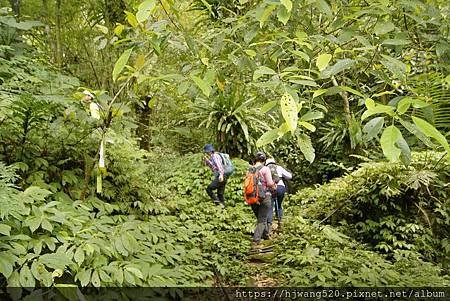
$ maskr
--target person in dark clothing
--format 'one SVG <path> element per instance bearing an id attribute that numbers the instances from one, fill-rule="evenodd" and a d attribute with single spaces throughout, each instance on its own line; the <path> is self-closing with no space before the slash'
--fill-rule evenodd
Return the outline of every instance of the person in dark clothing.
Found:
<path id="1" fill-rule="evenodd" d="M 251 205 L 252 210 L 257 218 L 257 221 L 252 241 L 252 250 L 256 250 L 262 247 L 261 243 L 261 239 L 269 239 L 270 230 L 267 222 L 269 213 L 272 208 L 271 203 L 272 194 L 271 190 L 276 189 L 276 185 L 273 181 L 269 167 L 265 166 L 266 157 L 263 152 L 257 152 L 255 156 L 255 162 L 254 167 L 259 169 L 259 173 L 262 180 L 262 185 L 264 189 L 265 193 L 264 200 L 258 203 Z"/>
<path id="2" fill-rule="evenodd" d="M 216 154 L 214 147 L 210 144 L 204 145 L 203 152 L 205 153 L 205 157 L 203 159 L 204 163 L 209 166 L 214 176 L 213 180 L 206 189 L 207 194 L 213 201 L 216 205 L 220 205 L 223 209 L 225 207 L 224 194 L 225 188 L 227 181 L 227 175 L 225 174 L 221 156 L 217 152 Z M 213 192 L 216 190 L 217 191 L 217 195 Z"/>
<path id="3" fill-rule="evenodd" d="M 274 171 L 279 180 L 276 184 L 277 184 L 276 191 L 273 191 L 272 198 L 272 209 L 274 207 L 278 223 L 277 231 L 282 231 L 282 224 L 283 212 L 282 203 L 286 192 L 286 188 L 285 184 L 283 180 L 288 180 L 292 179 L 292 174 L 281 166 L 276 164 L 275 160 L 272 158 L 266 159 L 266 164 L 269 168 L 273 168 L 272 175 Z M 272 228 L 273 215 L 273 211 L 271 208 L 268 218 L 268 224 L 269 228 Z"/>

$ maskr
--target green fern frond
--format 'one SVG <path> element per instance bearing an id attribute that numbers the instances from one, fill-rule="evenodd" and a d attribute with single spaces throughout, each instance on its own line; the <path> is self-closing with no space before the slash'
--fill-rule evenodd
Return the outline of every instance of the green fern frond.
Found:
<path id="1" fill-rule="evenodd" d="M 439 73 L 426 73 L 424 74 L 416 75 L 410 79 L 411 90 L 417 95 L 425 98 L 431 105 L 432 111 L 425 117 L 434 124 L 436 128 L 444 132 L 450 131 L 450 89 L 445 83 L 445 76 Z"/>

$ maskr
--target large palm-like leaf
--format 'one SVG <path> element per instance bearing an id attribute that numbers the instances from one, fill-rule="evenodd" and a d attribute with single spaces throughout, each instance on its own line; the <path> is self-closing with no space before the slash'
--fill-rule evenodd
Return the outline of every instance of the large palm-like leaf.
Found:
<path id="1" fill-rule="evenodd" d="M 197 99 L 192 112 L 188 115 L 188 119 L 194 121 L 198 121 L 198 126 L 208 128 L 214 136 L 219 150 L 228 152 L 232 155 L 245 154 L 250 154 L 255 147 L 257 138 L 270 127 L 267 121 L 271 120 L 262 113 L 256 104 L 256 99 L 253 97 L 248 98 L 242 94 L 238 93 L 221 93 L 212 99 L 205 99 L 201 98 Z"/>

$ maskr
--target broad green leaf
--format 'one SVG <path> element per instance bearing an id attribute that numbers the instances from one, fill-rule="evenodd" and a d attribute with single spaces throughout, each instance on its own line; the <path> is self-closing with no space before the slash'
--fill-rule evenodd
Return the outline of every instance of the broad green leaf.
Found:
<path id="1" fill-rule="evenodd" d="M 284 25 L 286 25 L 289 20 L 291 16 L 290 12 L 283 6 L 280 6 L 277 12 L 277 19 Z"/>
<path id="2" fill-rule="evenodd" d="M 272 69 L 268 67 L 264 66 L 260 66 L 257 70 L 256 69 L 253 75 L 253 80 L 255 81 L 264 75 L 273 75 L 277 73 Z"/>
<path id="3" fill-rule="evenodd" d="M 136 284 L 135 277 L 132 273 L 126 270 L 124 270 L 124 275 L 125 281 L 134 286 Z"/>
<path id="4" fill-rule="evenodd" d="M 349 124 L 349 128 L 348 126 L 350 139 L 351 144 L 351 148 L 353 149 L 357 148 L 355 147 L 362 142 L 362 133 L 361 129 L 360 124 L 354 117 L 351 117 Z"/>
<path id="5" fill-rule="evenodd" d="M 320 71 L 324 70 L 328 65 L 331 60 L 332 56 L 331 54 L 325 53 L 326 54 L 321 54 L 317 57 L 316 64 L 316 65 L 319 70 Z"/>
<path id="6" fill-rule="evenodd" d="M 321 12 L 329 16 L 333 15 L 332 14 L 332 11 L 328 3 L 324 0 L 315 0 L 314 3 L 319 10 Z"/>
<path id="7" fill-rule="evenodd" d="M 268 102 L 261 107 L 261 111 L 262 113 L 266 113 L 272 109 L 277 105 L 278 101 L 271 101 L 269 102 Z"/>
<path id="8" fill-rule="evenodd" d="M 112 76 L 114 81 L 116 81 L 118 77 L 124 68 L 129 59 L 130 56 L 132 52 L 133 48 L 131 48 L 126 50 L 125 50 L 116 62 L 113 69 Z"/>
<path id="9" fill-rule="evenodd" d="M 22 287 L 24 287 L 31 288 L 35 286 L 35 279 L 27 265 L 24 265 L 20 271 L 19 280 Z"/>
<path id="10" fill-rule="evenodd" d="M 12 287 L 18 288 L 19 292 L 18 296 L 16 295 L 17 297 L 13 300 L 19 300 L 19 298 L 21 295 L 21 291 L 20 286 L 21 288 L 20 279 L 20 278 L 18 270 L 14 270 L 12 274 L 8 277 L 7 286 Z"/>
<path id="11" fill-rule="evenodd" d="M 342 60 L 338 60 L 338 62 L 332 66 L 330 66 L 324 70 L 323 71 L 323 75 L 325 78 L 330 77 L 337 74 L 338 73 L 355 65 L 356 61 L 349 59 L 340 59 Z"/>
<path id="12" fill-rule="evenodd" d="M 395 27 L 393 23 L 389 21 L 381 21 L 377 23 L 374 29 L 374 33 L 379 36 L 387 33 L 390 32 L 395 29 Z"/>
<path id="13" fill-rule="evenodd" d="M 100 270 L 99 273 L 100 278 L 102 282 L 112 282 L 112 280 L 111 278 L 104 270 Z"/>
<path id="14" fill-rule="evenodd" d="M 315 98 L 321 95 L 326 93 L 327 91 L 327 89 L 319 89 L 315 91 L 314 90 L 313 97 L 314 98 Z"/>
<path id="15" fill-rule="evenodd" d="M 0 234 L 2 234 L 6 236 L 10 236 L 10 233 L 11 227 L 5 224 L 0 224 Z"/>
<path id="16" fill-rule="evenodd" d="M 366 124 L 363 128 L 363 131 L 364 133 L 365 131 L 367 140 L 369 141 L 375 137 L 379 134 L 384 125 L 384 117 L 376 117 L 367 122 Z"/>
<path id="17" fill-rule="evenodd" d="M 137 277 L 141 279 L 145 278 L 144 277 L 142 273 L 138 268 L 132 267 L 127 266 L 126 268 L 125 266 L 125 270 L 129 271 L 130 272 L 136 276 Z"/>
<path id="18" fill-rule="evenodd" d="M 444 136 L 432 125 L 430 124 L 426 121 L 420 118 L 416 117 L 413 116 L 412 119 L 414 123 L 419 129 L 420 131 L 428 137 L 435 139 L 439 144 L 441 144 L 447 152 L 447 154 L 450 154 L 450 148 L 448 142 Z"/>
<path id="19" fill-rule="evenodd" d="M 319 111 L 315 111 L 311 110 L 312 111 L 309 111 L 303 115 L 301 116 L 300 120 L 303 121 L 307 121 L 319 119 L 323 118 L 324 116 L 323 112 Z"/>
<path id="20" fill-rule="evenodd" d="M 136 28 L 139 24 L 139 23 L 136 18 L 134 14 L 130 12 L 126 11 L 125 10 L 126 17 L 129 24 L 134 28 Z"/>
<path id="21" fill-rule="evenodd" d="M 194 81 L 194 82 L 200 89 L 205 96 L 209 97 L 210 94 L 212 89 L 210 85 L 208 85 L 208 83 L 202 79 L 196 76 L 193 75 L 189 77 Z"/>
<path id="22" fill-rule="evenodd" d="M 125 249 L 131 254 L 132 254 L 135 249 L 130 240 L 129 234 L 125 232 L 126 233 L 122 233 L 121 237 L 122 243 Z"/>
<path id="23" fill-rule="evenodd" d="M 310 59 L 308 55 L 304 52 L 296 50 L 289 49 L 290 52 L 295 55 L 299 57 L 308 62 L 310 61 Z"/>
<path id="24" fill-rule="evenodd" d="M 32 216 L 34 217 L 30 217 L 25 220 L 24 225 L 29 227 L 32 233 L 38 229 L 41 223 L 42 219 L 39 217 Z"/>
<path id="25" fill-rule="evenodd" d="M 283 136 L 290 131 L 288 126 L 286 122 L 282 123 L 278 128 L 278 132 L 277 130 L 278 136 L 278 137 L 282 137 Z"/>
<path id="26" fill-rule="evenodd" d="M 260 28 L 261 28 L 265 25 L 264 24 L 270 16 L 276 7 L 278 5 L 271 4 L 273 5 L 268 5 L 264 10 L 261 15 L 257 15 L 257 20 L 258 20 L 260 24 Z"/>
<path id="27" fill-rule="evenodd" d="M 50 232 L 54 231 L 53 230 L 53 225 L 48 221 L 50 220 L 44 219 L 43 218 L 41 225 L 42 228 Z"/>
<path id="28" fill-rule="evenodd" d="M 340 88 L 344 91 L 348 92 L 361 97 L 364 97 L 364 95 L 358 91 L 349 87 L 345 86 L 340 86 Z"/>
<path id="29" fill-rule="evenodd" d="M 39 257 L 39 261 L 45 265 L 50 268 L 64 270 L 66 266 L 67 266 L 73 263 L 70 259 L 68 255 L 65 253 L 48 253 L 50 254 L 45 254 Z"/>
<path id="30" fill-rule="evenodd" d="M 101 283 L 98 272 L 97 270 L 94 270 L 91 277 L 91 282 L 94 287 L 100 287 L 101 285 Z"/>
<path id="31" fill-rule="evenodd" d="M 114 31 L 115 35 L 120 36 L 122 33 L 125 27 L 123 24 L 119 24 L 115 27 Z"/>
<path id="32" fill-rule="evenodd" d="M 120 238 L 116 238 L 114 241 L 114 245 L 117 252 L 124 256 L 128 256 L 128 252 L 124 247 L 121 239 Z"/>
<path id="33" fill-rule="evenodd" d="M 10 253 L 8 257 L 4 252 L 2 253 L 0 253 L 0 273 L 4 275 L 5 278 L 9 278 L 11 275 L 13 271 L 14 262 L 12 259 Z"/>
<path id="34" fill-rule="evenodd" d="M 297 104 L 293 98 L 290 94 L 286 92 L 281 98 L 280 101 L 280 105 L 282 113 L 282 115 L 288 126 L 291 132 L 294 132 L 297 126 L 298 118 Z"/>
<path id="35" fill-rule="evenodd" d="M 315 126 L 305 121 L 299 121 L 298 124 L 300 126 L 302 126 L 309 130 L 309 131 L 314 132 L 315 132 L 316 128 Z"/>
<path id="36" fill-rule="evenodd" d="M 291 12 L 292 8 L 293 4 L 292 6 L 292 1 L 290 0 L 280 0 L 280 2 L 286 9 L 289 13 Z"/>
<path id="37" fill-rule="evenodd" d="M 411 162 L 412 157 L 411 156 L 411 151 L 406 141 L 402 136 L 401 138 L 397 140 L 396 145 L 401 151 L 400 159 L 401 161 L 404 165 L 409 165 Z"/>
<path id="38" fill-rule="evenodd" d="M 137 21 L 141 23 L 147 20 L 150 15 L 151 11 L 155 6 L 156 2 L 156 0 L 148 0 L 141 3 L 138 8 L 138 12 L 136 13 L 136 17 Z"/>
<path id="39" fill-rule="evenodd" d="M 314 81 L 308 80 L 306 80 L 290 79 L 289 78 L 289 82 L 296 84 L 307 86 L 316 87 L 320 86 Z"/>
<path id="40" fill-rule="evenodd" d="M 75 252 L 74 257 L 75 262 L 78 263 L 79 267 L 82 264 L 85 258 L 83 249 L 80 245 Z"/>
<path id="41" fill-rule="evenodd" d="M 315 151 L 312 145 L 310 137 L 308 135 L 301 133 L 297 138 L 299 147 L 301 151 L 305 157 L 306 160 L 311 163 L 314 161 L 315 157 Z"/>
<path id="42" fill-rule="evenodd" d="M 92 270 L 90 269 L 86 270 L 82 269 L 76 274 L 77 279 L 80 281 L 82 287 L 86 287 L 89 283 L 91 278 L 91 274 Z"/>
<path id="43" fill-rule="evenodd" d="M 268 144 L 272 142 L 278 138 L 278 129 L 274 129 L 270 130 L 265 133 L 257 140 L 256 145 L 258 148 Z"/>
<path id="44" fill-rule="evenodd" d="M 391 125 L 384 130 L 381 136 L 380 142 L 384 154 L 387 159 L 392 162 L 398 162 L 401 153 L 401 149 L 397 147 L 397 142 L 399 139 L 403 139 L 403 138 L 399 129 L 393 125 Z"/>
<path id="45" fill-rule="evenodd" d="M 385 59 L 381 60 L 381 64 L 387 68 L 391 73 L 399 79 L 404 80 L 406 79 L 407 66 L 402 62 L 399 60 L 389 56 L 385 55 L 380 55 Z"/>
<path id="46" fill-rule="evenodd" d="M 431 140 L 431 139 L 421 132 L 416 125 L 406 121 L 402 119 L 399 119 L 400 123 L 411 133 L 414 135 L 420 140 L 427 146 L 431 148 L 434 148 L 435 146 Z"/>
<path id="47" fill-rule="evenodd" d="M 53 279 L 51 273 L 46 270 L 45 266 L 37 261 L 33 261 L 32 265 L 31 266 L 31 271 L 34 277 L 38 280 L 45 286 L 49 286 L 53 284 Z"/>
<path id="48" fill-rule="evenodd" d="M 124 279 L 124 275 L 123 270 L 117 267 L 116 266 L 113 270 L 113 274 L 112 275 L 114 280 L 121 285 L 123 284 Z"/>
<path id="49" fill-rule="evenodd" d="M 403 114 L 408 110 L 411 105 L 415 108 L 423 108 L 429 106 L 429 104 L 424 101 L 418 99 L 414 99 L 410 97 L 404 97 L 406 98 L 402 98 L 397 105 L 397 110 L 398 114 L 402 115 Z"/>
<path id="50" fill-rule="evenodd" d="M 366 118 L 376 114 L 385 113 L 389 115 L 390 116 L 394 116 L 394 108 L 391 106 L 376 104 L 375 103 L 372 99 L 366 99 L 365 103 L 367 108 L 368 108 L 363 114 L 361 117 L 361 120 L 365 120 Z"/>
<path id="51" fill-rule="evenodd" d="M 253 58 L 254 57 L 255 57 L 257 53 L 253 50 L 251 49 L 247 49 L 243 51 L 248 55 Z"/>

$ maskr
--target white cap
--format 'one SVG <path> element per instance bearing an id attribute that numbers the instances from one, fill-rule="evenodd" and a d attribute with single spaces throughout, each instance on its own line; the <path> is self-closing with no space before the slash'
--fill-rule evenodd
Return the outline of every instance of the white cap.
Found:
<path id="1" fill-rule="evenodd" d="M 84 94 L 91 97 L 93 100 L 95 98 L 93 94 L 86 90 L 84 90 L 83 93 Z"/>
<path id="2" fill-rule="evenodd" d="M 270 158 L 266 160 L 265 165 L 274 164 L 276 163 L 274 159 L 272 158 Z"/>

